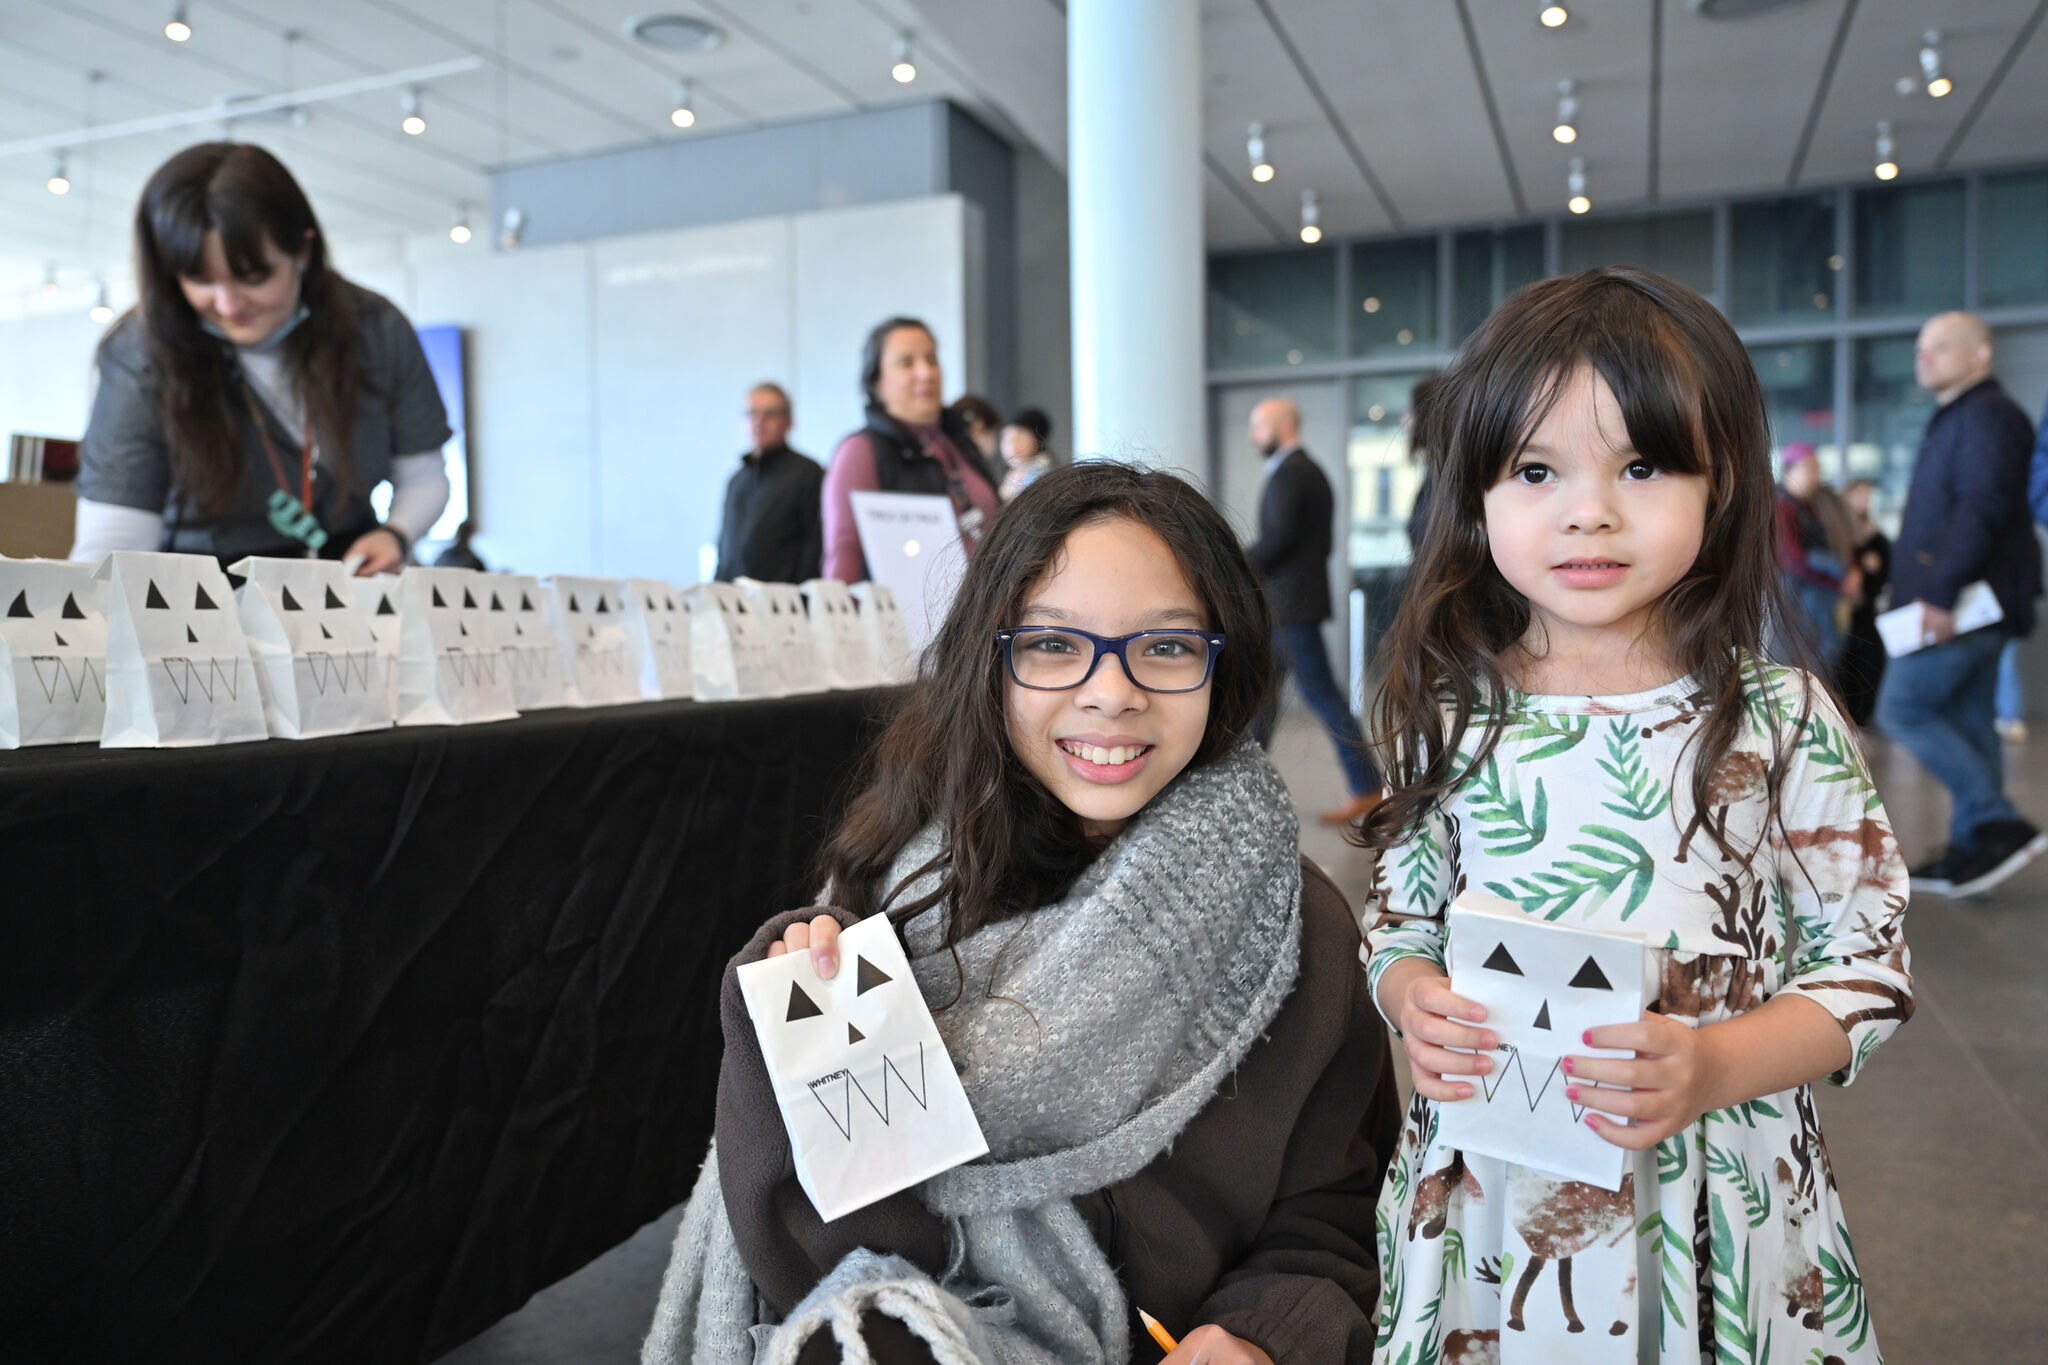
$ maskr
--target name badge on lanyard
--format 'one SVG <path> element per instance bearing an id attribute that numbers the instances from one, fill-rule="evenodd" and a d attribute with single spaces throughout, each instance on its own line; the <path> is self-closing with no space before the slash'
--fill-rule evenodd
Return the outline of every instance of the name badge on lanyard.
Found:
<path id="1" fill-rule="evenodd" d="M 306 417 L 302 445 L 301 480 L 302 495 L 295 496 L 290 490 L 285 468 L 271 439 L 265 419 L 244 377 L 243 394 L 277 484 L 267 501 L 267 519 L 275 531 L 289 539 L 306 547 L 309 554 L 317 554 L 330 537 L 312 509 L 314 452 L 311 433 L 310 414 Z"/>

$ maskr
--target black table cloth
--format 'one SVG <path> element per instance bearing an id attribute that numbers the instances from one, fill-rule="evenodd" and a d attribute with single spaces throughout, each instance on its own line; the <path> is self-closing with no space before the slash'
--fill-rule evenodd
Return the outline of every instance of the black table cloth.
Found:
<path id="1" fill-rule="evenodd" d="M 31 750 L 0 754 L 0 1361 L 420 1362 L 451 1348 L 686 1196 L 708 1142 L 719 1049 L 716 990 L 723 963 L 767 915 L 806 901 L 810 861 L 890 694 L 876 692 L 717 705 L 670 703 L 540 714 L 501 724 L 178 751 Z"/>

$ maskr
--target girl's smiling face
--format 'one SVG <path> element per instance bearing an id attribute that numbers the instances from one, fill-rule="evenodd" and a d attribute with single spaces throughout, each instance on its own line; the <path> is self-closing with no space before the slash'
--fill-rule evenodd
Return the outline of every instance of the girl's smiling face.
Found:
<path id="1" fill-rule="evenodd" d="M 1157 693 L 1138 688 L 1115 657 L 1103 657 L 1081 685 L 1061 692 L 1024 688 L 1006 674 L 1006 722 L 1010 744 L 1025 768 L 1080 819 L 1090 835 L 1112 836 L 1188 765 L 1199 748 L 1207 726 L 1212 684 L 1184 693 Z M 1209 615 L 1163 538 L 1141 523 L 1121 517 L 1083 524 L 1068 534 L 1049 570 L 1027 590 L 1015 626 L 1069 626 L 1108 638 L 1150 629 L 1210 629 Z M 1088 756 L 1095 750 L 1124 751 L 1121 762 L 1098 763 Z"/>
<path id="2" fill-rule="evenodd" d="M 1656 603 L 1686 576 L 1698 558 L 1704 534 L 1709 489 L 1706 477 L 1660 470 L 1635 451 L 1619 404 L 1605 379 L 1587 365 L 1565 376 L 1550 410 L 1484 497 L 1485 527 L 1492 560 L 1508 583 L 1531 604 L 1531 652 L 1540 655 L 1559 649 L 1580 657 L 1597 650 L 1658 644 L 1646 638 Z"/>

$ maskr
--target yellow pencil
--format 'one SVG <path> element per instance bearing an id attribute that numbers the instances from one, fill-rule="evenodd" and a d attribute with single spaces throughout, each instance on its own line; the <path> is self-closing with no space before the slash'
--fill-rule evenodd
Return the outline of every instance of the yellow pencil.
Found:
<path id="1" fill-rule="evenodd" d="M 1178 1344 L 1172 1336 L 1159 1322 L 1143 1309 L 1136 1310 L 1143 1324 L 1152 1337 L 1164 1351 L 1170 1354 L 1176 1349 Z"/>

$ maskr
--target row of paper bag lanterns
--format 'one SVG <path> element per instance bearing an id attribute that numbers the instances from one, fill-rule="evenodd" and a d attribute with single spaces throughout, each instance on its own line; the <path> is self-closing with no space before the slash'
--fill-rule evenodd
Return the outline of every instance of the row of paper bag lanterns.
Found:
<path id="1" fill-rule="evenodd" d="M 507 720 L 522 712 L 670 699 L 737 700 L 906 682 L 916 670 L 905 622 L 886 586 L 814 580 L 799 586 L 742 581 L 681 586 L 642 578 L 538 577 L 410 566 L 397 575 L 358 579 L 333 560 L 247 558 L 231 566 L 238 588 L 210 556 L 123 551 L 92 564 L 0 559 L 0 748 L 97 741 L 104 747 L 175 747 L 273 738 L 302 739 L 408 725 L 465 724 Z"/>

